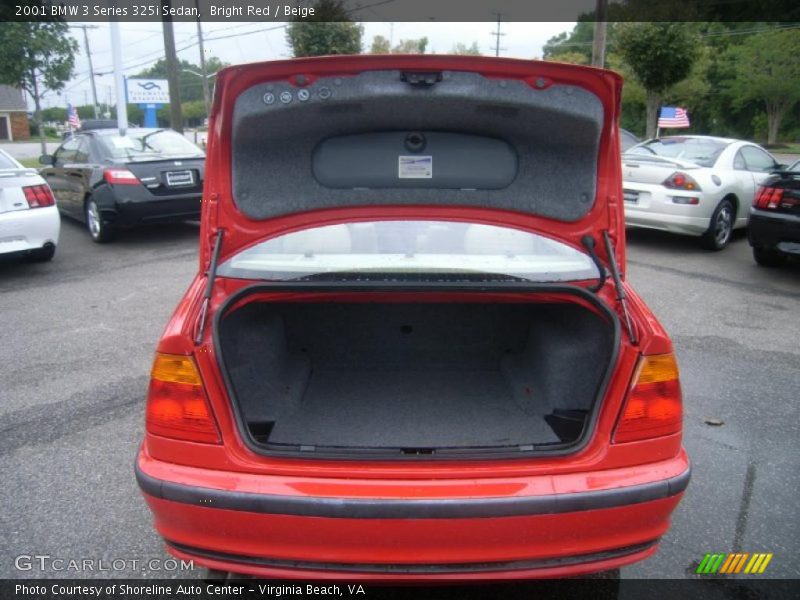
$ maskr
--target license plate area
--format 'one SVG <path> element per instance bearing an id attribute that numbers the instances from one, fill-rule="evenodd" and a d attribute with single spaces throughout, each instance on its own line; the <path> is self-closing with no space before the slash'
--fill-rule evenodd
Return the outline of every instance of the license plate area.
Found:
<path id="1" fill-rule="evenodd" d="M 632 190 L 623 190 L 623 196 L 624 202 L 632 204 L 637 204 L 639 200 L 639 192 Z"/>
<path id="2" fill-rule="evenodd" d="M 182 170 L 180 171 L 169 171 L 165 173 L 166 184 L 170 187 L 186 187 L 195 185 L 195 177 L 192 170 Z"/>

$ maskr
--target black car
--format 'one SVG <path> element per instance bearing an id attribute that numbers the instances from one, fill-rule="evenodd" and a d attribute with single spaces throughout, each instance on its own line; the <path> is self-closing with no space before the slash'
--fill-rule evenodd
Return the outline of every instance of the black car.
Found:
<path id="1" fill-rule="evenodd" d="M 200 211 L 205 157 L 202 151 L 180 134 L 171 130 L 135 128 L 120 136 L 117 129 L 103 129 L 78 132 L 60 146 L 53 155 L 44 155 L 39 160 L 47 166 L 40 171 L 52 189 L 61 213 L 85 222 L 94 242 L 105 242 L 113 237 L 114 230 L 154 222 L 199 219 Z"/>
<path id="2" fill-rule="evenodd" d="M 748 238 L 753 250 L 754 259 L 760 265 L 770 267 L 780 266 L 786 261 L 789 255 L 800 255 L 800 160 L 785 169 L 775 173 L 764 181 L 756 194 L 750 212 L 748 227 Z"/>

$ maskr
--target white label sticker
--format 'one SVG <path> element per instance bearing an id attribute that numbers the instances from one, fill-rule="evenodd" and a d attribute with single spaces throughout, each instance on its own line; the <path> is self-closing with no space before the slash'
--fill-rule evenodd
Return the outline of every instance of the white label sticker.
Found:
<path id="1" fill-rule="evenodd" d="M 432 156 L 421 156 L 417 155 L 409 156 L 400 155 L 398 165 L 398 178 L 432 178 Z"/>

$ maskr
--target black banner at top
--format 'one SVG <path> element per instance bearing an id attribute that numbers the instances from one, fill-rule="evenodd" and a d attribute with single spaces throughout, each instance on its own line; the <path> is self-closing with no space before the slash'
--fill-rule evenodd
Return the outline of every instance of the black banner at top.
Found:
<path id="1" fill-rule="evenodd" d="M 328 20 L 313 0 L 3 0 L 0 15 L 2 21 L 58 20 L 80 22 L 106 22 L 111 20 L 143 22 L 164 20 L 218 22 L 232 21 L 281 22 L 292 20 Z M 342 0 L 341 4 L 351 20 L 382 22 L 479 22 L 499 19 L 509 22 L 552 22 L 593 20 L 598 0 Z M 796 0 L 607 0 L 607 21 L 687 21 L 800 22 L 800 3 Z"/>

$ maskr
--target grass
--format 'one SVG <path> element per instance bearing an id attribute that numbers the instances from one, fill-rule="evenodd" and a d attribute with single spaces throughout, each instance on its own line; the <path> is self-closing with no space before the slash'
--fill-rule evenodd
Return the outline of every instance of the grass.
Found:
<path id="1" fill-rule="evenodd" d="M 40 168 L 43 166 L 39 162 L 38 156 L 37 158 L 27 158 L 17 159 L 24 167 L 31 168 Z"/>
<path id="2" fill-rule="evenodd" d="M 779 143 L 771 146 L 763 146 L 767 149 L 772 153 L 785 154 L 800 154 L 800 143 Z"/>

